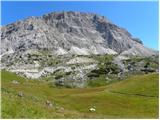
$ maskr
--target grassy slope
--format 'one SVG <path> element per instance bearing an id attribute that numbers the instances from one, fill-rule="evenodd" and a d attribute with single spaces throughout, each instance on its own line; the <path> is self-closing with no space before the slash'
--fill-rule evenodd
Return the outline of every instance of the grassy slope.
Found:
<path id="1" fill-rule="evenodd" d="M 140 76 L 134 76 L 128 79 L 129 80 L 122 81 L 110 86 L 108 86 L 108 91 L 110 87 L 110 91 L 119 93 L 128 94 L 135 95 L 139 95 L 151 97 L 153 96 L 158 97 L 159 93 L 157 92 L 159 92 L 158 87 L 158 81 L 159 83 L 157 76 L 157 74 L 146 74 L 148 75 Z"/>
<path id="2" fill-rule="evenodd" d="M 100 87 L 79 89 L 77 88 L 73 89 L 61 88 L 57 88 L 49 87 L 48 83 L 40 81 L 31 81 L 33 80 L 28 81 L 21 77 L 19 77 L 12 73 L 2 71 L 2 118 L 158 118 L 158 99 L 156 96 L 158 96 L 158 74 L 151 74 L 132 77 L 127 80 L 116 83 L 106 86 Z M 45 105 L 46 100 L 54 102 L 56 107 L 50 108 Z M 17 93 L 21 91 L 24 93 L 24 97 L 21 98 L 17 96 Z M 96 108 L 96 112 L 89 112 L 89 108 L 95 106 Z M 11 82 L 13 80 L 19 80 L 20 84 L 16 85 Z M 127 94 L 139 94 L 136 95 L 129 95 Z M 141 94 L 147 96 L 138 96 Z M 154 96 L 156 97 L 146 97 L 148 96 Z M 116 93 L 118 92 L 123 93 L 123 94 Z M 63 107 L 65 109 L 60 109 Z"/>

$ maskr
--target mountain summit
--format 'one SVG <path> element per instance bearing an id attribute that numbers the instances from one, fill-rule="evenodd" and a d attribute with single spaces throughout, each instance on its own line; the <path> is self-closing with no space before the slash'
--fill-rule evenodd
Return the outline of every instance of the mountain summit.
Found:
<path id="1" fill-rule="evenodd" d="M 117 26 L 104 17 L 96 14 L 79 12 L 75 12 L 69 11 L 71 12 L 55 12 L 43 15 L 42 17 L 33 17 L 7 25 L 1 28 L 1 56 L 10 53 L 15 53 L 20 51 L 35 50 L 47 50 L 51 51 L 54 55 L 74 54 L 79 55 L 102 54 L 116 54 L 129 55 L 146 56 L 150 56 L 158 53 L 143 46 L 142 41 L 136 38 L 133 38 L 131 34 L 126 30 Z"/>

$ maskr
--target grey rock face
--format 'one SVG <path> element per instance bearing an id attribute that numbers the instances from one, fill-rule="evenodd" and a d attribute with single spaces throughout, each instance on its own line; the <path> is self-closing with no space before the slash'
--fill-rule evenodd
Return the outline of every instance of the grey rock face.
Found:
<path id="1" fill-rule="evenodd" d="M 40 17 L 31 17 L 22 21 L 18 21 L 18 22 L 7 25 L 1 28 L 1 56 L 12 53 L 20 51 L 25 51 L 29 49 L 38 50 L 48 50 L 54 52 L 52 53 L 57 55 L 72 54 L 80 54 L 84 55 L 93 54 L 114 54 L 121 53 L 129 55 L 144 55 L 148 56 L 152 55 L 157 54 L 155 51 L 145 48 L 142 44 L 141 40 L 132 38 L 131 34 L 126 31 L 126 30 L 115 25 L 109 21 L 105 17 L 98 15 L 89 13 L 75 12 L 52 12 L 54 13 L 47 14 Z M 136 54 L 131 54 L 134 52 Z"/>
<path id="2" fill-rule="evenodd" d="M 126 67 L 122 61 L 127 59 L 131 56 L 144 56 L 146 57 L 159 54 L 157 52 L 148 48 L 144 47 L 142 41 L 137 38 L 132 37 L 132 35 L 126 30 L 117 26 L 104 17 L 99 15 L 89 13 L 75 12 L 56 12 L 44 15 L 41 17 L 31 17 L 24 20 L 20 21 L 1 27 L 1 42 L 0 55 L 1 61 L 0 68 L 22 75 L 30 79 L 38 79 L 41 77 L 49 77 L 55 84 L 62 85 L 77 87 L 81 87 L 85 86 L 85 81 L 90 80 L 89 76 L 94 77 L 98 74 L 91 71 L 99 70 L 101 73 L 107 71 L 104 69 L 98 69 L 99 65 L 103 64 L 104 67 L 105 62 L 100 60 L 105 59 L 105 54 L 111 54 L 111 56 L 115 56 L 114 60 L 110 63 L 109 67 L 116 69 L 113 74 L 117 74 L 116 70 L 122 69 L 121 73 L 122 72 L 126 72 Z M 119 68 L 116 67 L 117 64 Z M 121 74 L 119 72 L 119 77 Z M 108 81 L 111 80 L 107 78 Z"/>

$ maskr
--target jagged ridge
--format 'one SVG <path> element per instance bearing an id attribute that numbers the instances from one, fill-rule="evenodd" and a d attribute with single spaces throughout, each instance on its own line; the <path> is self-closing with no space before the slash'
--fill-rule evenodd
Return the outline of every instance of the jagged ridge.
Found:
<path id="1" fill-rule="evenodd" d="M 141 41 L 137 38 L 133 38 L 131 34 L 126 30 L 115 25 L 108 20 L 104 17 L 96 14 L 79 12 L 75 12 L 69 11 L 71 12 L 55 12 L 44 15 L 41 17 L 31 17 L 22 21 L 19 21 L 15 23 L 2 27 L 1 40 L 2 45 L 1 46 L 1 56 L 9 51 L 16 52 L 21 50 L 25 51 L 28 49 L 46 49 L 51 51 L 55 54 L 59 55 L 68 54 L 79 54 L 83 55 L 98 54 L 115 54 L 119 53 L 125 55 L 142 55 L 149 56 L 157 54 L 156 52 L 143 46 Z"/>

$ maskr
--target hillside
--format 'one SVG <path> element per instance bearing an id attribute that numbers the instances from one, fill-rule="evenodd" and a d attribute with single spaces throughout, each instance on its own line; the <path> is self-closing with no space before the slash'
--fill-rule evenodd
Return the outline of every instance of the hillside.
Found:
<path id="1" fill-rule="evenodd" d="M 134 37 L 125 29 L 116 25 L 103 16 L 97 14 L 71 11 L 65 12 L 57 12 L 49 13 L 39 17 L 31 17 L 1 27 L 1 38 L 0 57 L 1 61 L 0 65 L 2 86 L 2 118 L 158 118 L 158 88 L 159 60 L 158 52 L 144 46 L 142 40 Z"/>
<path id="2" fill-rule="evenodd" d="M 86 82 L 90 82 L 90 80 L 101 79 L 105 82 L 109 82 L 115 79 L 123 79 L 128 74 L 139 73 L 154 72 L 158 72 L 158 52 L 151 49 L 145 47 L 140 39 L 133 37 L 128 31 L 123 28 L 116 25 L 103 16 L 98 14 L 81 12 L 71 11 L 67 11 L 63 12 L 55 12 L 49 13 L 39 17 L 30 17 L 26 19 L 1 27 L 1 43 L 0 56 L 1 60 L 0 69 L 16 73 L 25 77 L 29 79 L 43 79 L 51 81 L 56 85 L 62 86 L 73 87 L 85 87 Z"/>
<path id="3" fill-rule="evenodd" d="M 113 83 L 106 86 L 103 86 L 91 88 L 74 88 L 70 89 L 62 87 L 54 87 L 51 83 L 46 81 L 32 80 L 17 76 L 16 74 L 4 71 L 1 72 L 2 78 L 2 118 L 158 118 L 158 74 L 153 73 L 149 74 L 140 75 L 132 76 L 122 81 Z M 89 108 L 93 108 L 97 111 L 90 112 Z"/>

